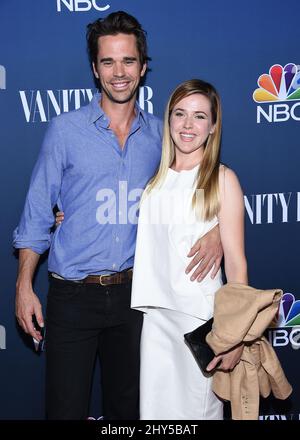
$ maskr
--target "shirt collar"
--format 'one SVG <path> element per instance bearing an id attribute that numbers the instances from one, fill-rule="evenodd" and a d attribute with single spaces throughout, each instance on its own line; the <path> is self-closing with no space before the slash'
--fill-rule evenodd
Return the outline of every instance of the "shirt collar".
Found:
<path id="1" fill-rule="evenodd" d="M 90 111 L 88 120 L 89 124 L 91 124 L 95 122 L 100 118 L 102 118 L 106 115 L 100 105 L 101 94 L 99 93 L 95 93 L 89 105 L 90 107 Z"/>
<path id="2" fill-rule="evenodd" d="M 96 93 L 95 93 L 90 103 L 90 112 L 88 121 L 90 125 L 91 124 L 95 123 L 97 120 L 101 119 L 103 122 L 103 126 L 108 127 L 110 122 L 108 118 L 103 110 L 100 105 L 101 95 L 102 94 L 98 92 Z M 147 116 L 146 112 L 143 111 L 139 105 L 137 101 L 135 104 L 136 119 L 139 123 L 142 119 L 146 124 L 147 122 Z"/>

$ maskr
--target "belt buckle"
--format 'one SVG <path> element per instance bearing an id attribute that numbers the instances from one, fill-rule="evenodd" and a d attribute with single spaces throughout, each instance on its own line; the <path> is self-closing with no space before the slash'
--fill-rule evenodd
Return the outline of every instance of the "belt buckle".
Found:
<path id="1" fill-rule="evenodd" d="M 108 276 L 104 274 L 103 274 L 99 276 L 99 281 L 100 285 L 105 286 L 107 285 L 102 282 L 102 278 Z"/>

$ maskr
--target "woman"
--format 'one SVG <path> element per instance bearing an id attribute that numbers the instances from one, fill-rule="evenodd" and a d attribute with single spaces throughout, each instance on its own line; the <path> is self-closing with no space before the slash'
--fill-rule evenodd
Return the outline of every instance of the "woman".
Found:
<path id="1" fill-rule="evenodd" d="M 187 254 L 195 238 L 203 235 L 219 223 L 222 244 L 224 251 L 226 281 L 247 284 L 247 266 L 244 251 L 244 207 L 242 190 L 234 172 L 220 163 L 221 111 L 219 96 L 213 86 L 201 80 L 190 80 L 179 85 L 170 97 L 165 114 L 162 158 L 159 169 L 145 190 L 141 204 L 136 247 L 131 306 L 145 312 L 141 343 L 141 377 L 140 381 L 141 419 L 223 419 L 223 404 L 211 390 L 212 378 L 203 375 L 182 336 L 199 326 L 213 315 L 214 294 L 222 284 L 220 271 L 214 280 L 208 274 L 201 283 L 193 284 L 184 272 L 188 259 Z M 240 359 L 243 347 L 239 346 L 213 359 L 208 369 L 212 369 L 220 361 L 219 368 L 226 370 L 233 368 Z"/>

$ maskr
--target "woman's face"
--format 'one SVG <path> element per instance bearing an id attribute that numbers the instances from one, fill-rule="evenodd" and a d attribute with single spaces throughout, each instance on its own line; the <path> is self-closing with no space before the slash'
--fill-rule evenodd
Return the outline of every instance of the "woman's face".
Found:
<path id="1" fill-rule="evenodd" d="M 207 137 L 214 132 L 215 126 L 212 122 L 211 108 L 209 100 L 206 96 L 197 93 L 184 98 L 177 103 L 171 113 L 170 120 L 170 132 L 176 149 L 185 154 L 191 154 L 201 149 L 203 150 Z"/>

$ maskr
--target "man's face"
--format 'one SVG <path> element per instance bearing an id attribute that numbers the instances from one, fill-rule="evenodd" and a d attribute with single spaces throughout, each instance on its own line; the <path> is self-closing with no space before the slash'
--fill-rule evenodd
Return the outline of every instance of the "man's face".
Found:
<path id="1" fill-rule="evenodd" d="M 111 101 L 118 103 L 125 103 L 135 98 L 136 93 L 141 77 L 144 76 L 146 69 L 146 63 L 142 67 L 139 60 L 139 55 L 136 43 L 136 37 L 132 34 L 120 34 L 115 35 L 101 36 L 98 40 L 98 53 L 96 66 L 93 62 L 94 74 L 100 81 L 103 96 L 102 100 L 107 98 Z"/>

